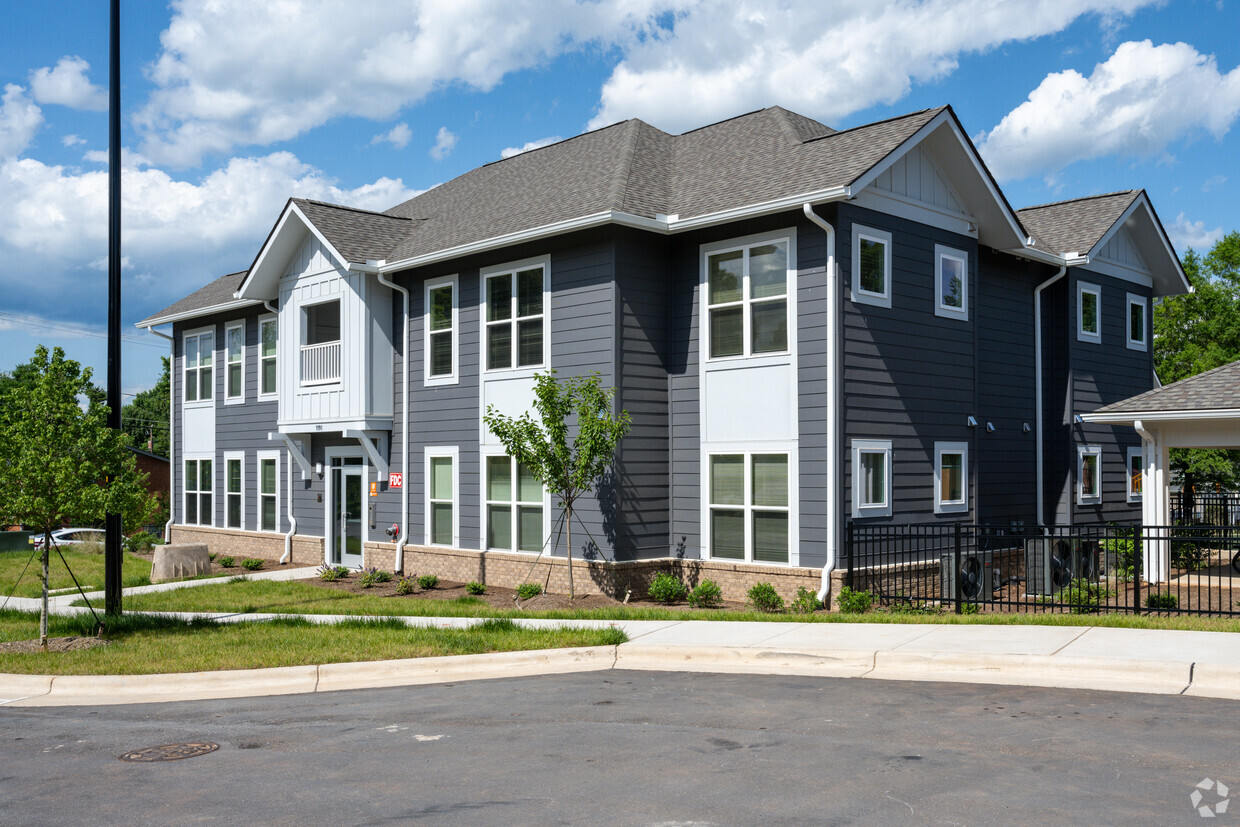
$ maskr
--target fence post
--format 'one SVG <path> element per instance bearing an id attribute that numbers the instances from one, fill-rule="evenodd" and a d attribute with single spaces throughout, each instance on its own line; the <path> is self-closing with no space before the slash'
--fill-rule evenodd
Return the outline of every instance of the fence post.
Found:
<path id="1" fill-rule="evenodd" d="M 956 523 L 954 531 L 954 597 L 956 614 L 962 614 L 962 523 Z"/>
<path id="2" fill-rule="evenodd" d="M 846 532 L 845 549 L 847 565 L 846 585 L 851 589 L 855 589 L 854 578 L 854 525 L 850 519 L 846 526 Z"/>
<path id="3" fill-rule="evenodd" d="M 1134 541 L 1132 545 L 1133 553 L 1133 565 L 1134 599 L 1133 614 L 1139 614 L 1141 609 L 1141 586 L 1144 552 L 1145 544 L 1148 540 L 1143 526 L 1136 526 L 1134 530 Z"/>

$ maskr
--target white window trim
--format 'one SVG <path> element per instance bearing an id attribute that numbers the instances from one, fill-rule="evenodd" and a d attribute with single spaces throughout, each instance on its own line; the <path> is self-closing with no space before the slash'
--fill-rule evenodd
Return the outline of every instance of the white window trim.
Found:
<path id="1" fill-rule="evenodd" d="M 279 331 L 278 316 L 269 314 L 258 317 L 258 342 L 256 350 L 256 359 L 258 367 L 257 382 L 257 398 L 261 400 L 277 399 L 279 389 Z M 267 324 L 276 324 L 277 342 L 276 355 L 269 357 L 262 356 L 263 334 L 263 327 Z M 264 363 L 268 359 L 275 360 L 277 372 L 274 389 L 269 392 L 264 392 L 262 388 L 264 369 Z"/>
<path id="2" fill-rule="evenodd" d="M 246 383 L 246 352 L 247 348 L 245 343 L 246 329 L 245 319 L 225 324 L 223 348 L 224 360 L 223 366 L 224 374 L 224 404 L 229 405 L 244 404 L 246 395 L 245 389 Z M 228 378 L 230 366 L 229 358 L 230 354 L 229 345 L 230 331 L 240 329 L 241 333 L 240 366 L 241 370 L 240 387 L 240 395 L 230 396 Z"/>
<path id="3" fill-rule="evenodd" d="M 934 487 L 934 510 L 936 514 L 967 513 L 969 509 L 969 489 L 970 485 L 969 446 L 967 442 L 935 442 Z M 941 481 L 942 473 L 942 459 L 945 454 L 960 454 L 962 461 L 962 499 L 958 501 L 943 501 Z"/>
<path id="4" fill-rule="evenodd" d="M 699 291 L 701 312 L 699 326 L 703 363 L 722 363 L 740 361 L 776 360 L 782 363 L 796 353 L 796 332 L 797 256 L 795 227 L 776 231 L 700 245 L 700 272 Z M 748 256 L 745 256 L 744 275 L 741 287 L 742 297 L 736 304 L 742 307 L 742 353 L 730 356 L 711 357 L 709 313 L 710 308 L 708 260 L 710 256 L 770 244 L 774 242 L 784 242 L 787 253 L 787 270 L 785 299 L 787 318 L 786 323 L 788 338 L 785 350 L 756 353 L 751 353 L 751 307 L 755 301 L 749 298 L 747 289 L 749 273 Z M 760 305 L 765 300 L 757 300 Z"/>
<path id="5" fill-rule="evenodd" d="M 255 507 L 255 530 L 260 532 L 282 534 L 281 527 L 281 495 L 282 491 L 281 480 L 281 450 L 265 450 L 256 452 Z M 263 460 L 275 460 L 275 526 L 273 530 L 264 531 L 262 527 L 262 499 L 264 495 L 261 489 L 262 474 L 261 469 Z"/>
<path id="6" fill-rule="evenodd" d="M 182 456 L 180 469 L 182 478 L 182 524 L 210 527 L 214 527 L 214 516 L 217 509 L 218 480 L 217 463 L 213 455 L 204 453 L 190 453 Z M 187 504 L 188 499 L 191 494 L 188 487 L 188 477 L 185 471 L 185 467 L 188 462 L 210 461 L 212 465 L 211 484 L 211 511 L 206 522 L 202 521 L 201 500 L 198 504 L 198 523 L 187 523 L 186 518 L 188 513 Z M 193 496 L 198 497 L 202 492 L 195 490 Z M 196 471 L 196 477 L 201 476 Z M 196 479 L 195 486 L 198 484 Z"/>
<path id="7" fill-rule="evenodd" d="M 368 483 L 372 475 L 372 467 L 363 449 L 359 447 L 347 446 L 329 446 L 324 448 L 323 515 L 323 542 L 324 564 L 330 564 L 331 545 L 336 541 L 329 536 L 333 526 L 333 511 L 338 511 L 342 505 L 331 497 L 331 482 L 332 464 L 335 459 L 345 460 L 358 459 L 361 463 L 353 466 L 362 469 L 362 492 L 363 498 L 361 528 L 361 536 L 363 551 L 370 540 L 369 497 Z M 336 549 L 342 561 L 344 561 L 343 549 Z M 402 484 L 409 485 L 406 479 Z M 277 482 L 277 491 L 281 490 Z M 279 520 L 279 511 L 277 507 L 277 515 Z"/>
<path id="8" fill-rule="evenodd" d="M 488 545 L 489 529 L 489 510 L 488 505 L 492 503 L 487 496 L 487 460 L 492 457 L 509 457 L 508 453 L 502 449 L 483 449 L 480 453 L 480 471 L 478 476 L 480 481 L 479 500 L 481 504 L 481 535 L 478 543 L 484 551 L 497 551 L 521 554 L 539 554 L 543 552 L 523 551 L 517 548 L 518 530 L 515 519 L 516 491 L 516 474 L 515 459 L 511 467 L 513 499 L 509 502 L 514 506 L 511 534 L 513 548 L 493 548 Z M 544 488 L 543 509 L 543 546 L 551 556 L 558 550 L 548 547 L 551 529 L 551 495 L 545 484 Z"/>
<path id="9" fill-rule="evenodd" d="M 1139 458 L 1139 466 L 1143 475 L 1144 473 L 1144 448 L 1136 446 L 1129 446 L 1126 452 L 1126 468 L 1125 470 L 1127 503 L 1141 503 L 1143 500 L 1142 492 L 1134 491 L 1132 470 L 1134 457 Z"/>
<path id="10" fill-rule="evenodd" d="M 967 252 L 941 245 L 935 244 L 935 315 L 941 317 L 968 321 L 969 315 L 969 257 Z M 961 294 L 962 306 L 958 308 L 944 304 L 942 300 L 943 290 L 943 259 L 952 259 L 961 263 L 963 275 Z"/>
<path id="11" fill-rule="evenodd" d="M 538 372 L 545 372 L 551 365 L 551 302 L 550 281 L 551 255 L 544 255 L 481 269 L 479 277 L 479 304 L 480 310 L 479 325 L 480 335 L 479 358 L 480 373 L 485 375 L 511 377 L 532 376 Z M 533 268 L 539 266 L 543 267 L 543 359 L 540 365 L 516 367 L 517 355 L 516 316 L 508 320 L 514 329 L 512 367 L 487 369 L 487 319 L 488 313 L 486 284 L 489 277 L 511 272 L 514 276 L 513 289 L 516 289 L 515 274 L 519 271 Z"/>
<path id="12" fill-rule="evenodd" d="M 458 275 L 454 275 L 429 281 L 424 285 L 424 310 L 423 317 L 424 345 L 423 349 L 424 355 L 423 384 L 428 387 L 459 384 L 459 310 L 460 296 Z M 450 285 L 452 292 L 452 302 L 450 335 L 452 355 L 451 374 L 431 377 L 431 303 L 430 298 L 432 290 Z M 544 289 L 544 310 L 546 306 L 547 297 Z M 546 325 L 544 321 L 544 339 L 546 339 Z"/>
<path id="13" fill-rule="evenodd" d="M 182 332 L 182 347 L 181 354 L 182 368 L 181 375 L 182 405 L 187 408 L 202 408 L 213 407 L 215 403 L 218 366 L 215 356 L 215 343 L 218 338 L 215 326 L 209 326 Z M 212 375 L 211 383 L 212 395 L 210 399 L 199 398 L 192 401 L 186 399 L 186 389 L 188 385 L 187 375 L 190 370 L 188 363 L 187 344 L 188 340 L 210 333 L 212 337 L 211 363 Z M 195 368 L 195 387 L 199 389 L 201 385 L 198 374 L 199 369 Z"/>
<path id="14" fill-rule="evenodd" d="M 1147 351 L 1149 334 L 1149 314 L 1148 301 L 1145 297 L 1127 292 L 1125 310 L 1125 333 L 1127 348 L 1143 352 Z M 1142 327 L 1140 340 L 1133 340 L 1132 335 L 1131 312 L 1134 305 L 1142 308 Z"/>
<path id="15" fill-rule="evenodd" d="M 888 232 L 874 229 L 853 223 L 851 231 L 852 267 L 851 293 L 853 302 L 888 308 L 892 307 L 892 234 Z M 884 244 L 884 293 L 879 293 L 863 290 L 860 285 L 860 246 L 862 238 Z"/>
<path id="16" fill-rule="evenodd" d="M 245 530 L 246 520 L 245 497 L 246 469 L 245 456 L 244 452 L 224 452 L 223 459 L 222 477 L 224 498 L 223 509 L 223 523 L 225 528 Z M 240 490 L 237 495 L 241 497 L 241 514 L 240 525 L 236 526 L 229 525 L 228 498 L 230 494 L 228 487 L 229 478 L 228 463 L 232 461 L 240 461 L 241 466 Z"/>
<path id="17" fill-rule="evenodd" d="M 328 389 L 333 387 L 338 388 L 342 386 L 346 369 L 344 348 L 345 332 L 345 318 L 344 295 L 337 293 L 297 305 L 299 332 L 296 369 L 298 386 L 302 388 Z M 334 302 L 338 307 L 339 332 L 337 340 L 315 343 L 319 345 L 329 344 L 334 341 L 340 344 L 340 376 L 335 379 L 308 381 L 301 375 L 301 349 L 308 346 L 309 325 L 306 323 L 308 310 Z"/>
<path id="18" fill-rule="evenodd" d="M 448 458 L 452 460 L 452 499 L 453 513 L 452 542 L 450 547 L 460 548 L 460 527 L 459 450 L 458 446 L 430 446 L 425 449 L 424 468 L 424 484 L 425 502 L 424 525 L 425 542 L 427 546 L 443 546 L 432 542 L 431 509 L 432 502 L 431 491 L 431 460 L 437 458 Z"/>
<path id="19" fill-rule="evenodd" d="M 1077 505 L 1096 505 L 1101 504 L 1103 487 L 1102 480 L 1103 467 L 1102 462 L 1102 446 L 1090 445 L 1078 446 L 1078 455 L 1076 473 Z M 1087 494 L 1083 488 L 1084 477 L 1083 472 L 1084 460 L 1087 455 L 1097 457 L 1095 481 L 1098 490 L 1096 494 Z"/>
<path id="20" fill-rule="evenodd" d="M 857 519 L 876 517 L 890 517 L 892 513 L 893 485 L 892 479 L 893 461 L 892 441 L 888 440 L 871 440 L 853 439 L 852 444 L 852 486 L 853 490 L 852 507 L 852 516 Z M 885 503 L 880 505 L 861 505 L 861 457 L 862 453 L 882 453 L 885 458 Z"/>
<path id="21" fill-rule="evenodd" d="M 799 500 L 798 496 L 799 458 L 796 443 L 781 442 L 767 445 L 748 443 L 735 444 L 715 443 L 700 453 L 700 462 L 702 486 L 700 495 L 701 511 L 700 519 L 702 543 L 701 559 L 712 559 L 735 563 L 746 562 L 761 565 L 799 567 Z M 786 510 L 789 516 L 788 532 L 789 558 L 787 563 L 753 560 L 752 516 L 754 508 L 752 501 L 752 464 L 751 457 L 756 454 L 782 454 L 788 457 L 788 505 L 785 510 L 778 507 L 757 506 L 758 510 L 775 511 Z M 741 509 L 745 512 L 745 524 L 744 559 L 712 557 L 710 475 L 710 457 L 721 455 L 740 455 L 744 456 L 745 480 L 744 506 L 719 506 L 724 508 Z"/>
<path id="22" fill-rule="evenodd" d="M 1102 319 L 1102 291 L 1098 285 L 1078 281 L 1077 286 L 1076 316 L 1077 320 L 1077 337 L 1079 341 L 1093 343 L 1101 343 Z M 1083 296 L 1087 293 L 1095 295 L 1096 323 L 1097 332 L 1093 333 L 1085 331 L 1085 322 Z"/>

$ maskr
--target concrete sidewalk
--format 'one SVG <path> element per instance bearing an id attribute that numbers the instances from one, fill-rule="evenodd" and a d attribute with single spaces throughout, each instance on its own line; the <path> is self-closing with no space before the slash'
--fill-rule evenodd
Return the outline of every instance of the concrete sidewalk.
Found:
<path id="1" fill-rule="evenodd" d="M 614 627 L 624 630 L 631 640 L 620 646 L 305 666 L 258 670 L 146 676 L 36 676 L 0 675 L 0 705 L 27 706 L 131 703 L 287 694 L 610 669 L 805 675 L 838 678 L 964 682 L 1122 691 L 1240 699 L 1240 634 L 1082 627 L 691 621 L 609 621 L 518 619 L 517 624 L 530 627 Z M 400 618 L 409 625 L 461 628 L 483 621 L 479 618 Z M 212 615 L 222 622 L 263 620 L 275 615 Z M 314 622 L 340 622 L 340 616 L 303 616 Z"/>

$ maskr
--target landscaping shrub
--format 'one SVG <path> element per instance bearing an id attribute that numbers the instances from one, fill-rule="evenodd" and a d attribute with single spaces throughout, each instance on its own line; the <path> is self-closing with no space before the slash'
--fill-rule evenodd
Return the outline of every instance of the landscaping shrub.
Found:
<path id="1" fill-rule="evenodd" d="M 683 583 L 675 576 L 664 571 L 654 577 L 647 590 L 650 598 L 665 604 L 670 604 L 685 598 L 687 594 L 687 590 Z"/>
<path id="2" fill-rule="evenodd" d="M 543 590 L 541 584 L 530 582 L 520 584 L 517 588 L 516 592 L 518 599 L 527 600 L 542 594 Z"/>
<path id="3" fill-rule="evenodd" d="M 484 584 L 477 581 L 471 581 L 466 584 L 466 590 L 471 595 L 484 595 L 488 587 Z"/>
<path id="4" fill-rule="evenodd" d="M 318 570 L 318 574 L 321 580 L 329 582 L 335 581 L 347 577 L 349 573 L 349 569 L 343 565 L 338 566 L 324 565 Z"/>
<path id="5" fill-rule="evenodd" d="M 687 600 L 690 606 L 697 608 L 712 608 L 718 606 L 722 601 L 722 595 L 720 587 L 713 580 L 705 579 L 689 593 Z"/>
<path id="6" fill-rule="evenodd" d="M 222 567 L 230 567 L 234 566 L 235 562 L 234 557 L 230 556 L 224 556 L 219 558 L 219 562 Z"/>
<path id="7" fill-rule="evenodd" d="M 1178 599 L 1176 595 L 1168 593 L 1151 593 L 1146 596 L 1145 604 L 1147 608 L 1159 610 L 1178 610 Z"/>
<path id="8" fill-rule="evenodd" d="M 843 613 L 858 614 L 867 612 L 873 607 L 874 596 L 866 590 L 854 590 L 846 585 L 841 587 L 837 602 L 839 611 Z"/>
<path id="9" fill-rule="evenodd" d="M 217 554 L 216 552 L 209 552 L 209 561 L 213 562 L 216 560 Z"/>
<path id="10" fill-rule="evenodd" d="M 435 589 L 439 582 L 438 576 L 433 574 L 426 574 L 417 577 L 417 582 L 420 587 L 425 590 Z"/>
<path id="11" fill-rule="evenodd" d="M 247 570 L 252 571 L 256 571 L 262 568 L 264 562 L 262 559 L 252 558 L 246 558 L 241 562 L 241 566 Z"/>
<path id="12" fill-rule="evenodd" d="M 1103 540 L 1102 547 L 1105 557 L 1110 564 L 1114 575 L 1123 582 L 1129 582 L 1134 578 L 1137 565 L 1136 561 L 1141 552 L 1141 541 L 1138 527 L 1115 527 L 1115 538 Z"/>
<path id="13" fill-rule="evenodd" d="M 397 582 L 395 590 L 397 595 L 406 595 L 413 594 L 416 590 L 416 582 L 414 578 L 410 577 L 402 577 Z"/>
<path id="14" fill-rule="evenodd" d="M 379 570 L 375 567 L 371 567 L 370 569 L 364 570 L 359 582 L 362 588 L 369 588 L 376 584 L 389 582 L 392 578 L 392 574 L 390 572 Z"/>
<path id="15" fill-rule="evenodd" d="M 131 553 L 140 553 L 149 551 L 154 545 L 160 543 L 160 540 L 154 535 L 146 531 L 140 531 L 125 539 L 124 544 L 124 549 Z"/>
<path id="16" fill-rule="evenodd" d="M 1202 535 L 1202 530 L 1194 526 L 1174 527 L 1171 532 L 1171 547 L 1170 562 L 1172 568 L 1188 571 L 1195 571 L 1208 565 L 1209 552 L 1208 543 Z"/>
<path id="17" fill-rule="evenodd" d="M 1104 598 L 1112 594 L 1097 583 L 1083 579 L 1075 579 L 1051 598 L 1051 602 L 1069 604 L 1071 614 L 1089 614 L 1097 612 Z"/>
<path id="18" fill-rule="evenodd" d="M 749 603 L 755 610 L 765 612 L 782 612 L 785 607 L 783 600 L 770 583 L 760 582 L 751 587 L 748 592 Z"/>
<path id="19" fill-rule="evenodd" d="M 792 601 L 789 607 L 792 612 L 800 614 L 809 614 L 823 608 L 822 602 L 818 600 L 816 593 L 803 587 L 798 587 L 796 598 Z"/>

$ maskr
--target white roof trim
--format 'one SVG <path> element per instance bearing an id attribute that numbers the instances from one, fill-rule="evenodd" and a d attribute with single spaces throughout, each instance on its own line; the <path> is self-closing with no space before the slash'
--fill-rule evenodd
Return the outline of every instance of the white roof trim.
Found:
<path id="1" fill-rule="evenodd" d="M 1146 193 L 1142 190 L 1125 211 L 1100 238 L 1088 254 L 1091 259 L 1099 257 L 1106 245 L 1119 231 L 1139 208 L 1144 207 L 1150 221 L 1158 231 L 1157 235 L 1163 251 L 1172 263 L 1174 271 L 1178 276 L 1185 293 L 1192 293 L 1193 289 L 1180 263 L 1179 259 L 1171 245 Z M 1153 267 L 1148 260 L 1145 265 L 1150 268 L 1150 274 L 1157 287 L 1157 278 Z"/>
<path id="2" fill-rule="evenodd" d="M 199 317 L 216 313 L 220 313 L 261 304 L 261 300 L 251 299 L 232 301 L 153 318 L 136 323 L 135 327 L 142 329 L 155 326 Z"/>
<path id="3" fill-rule="evenodd" d="M 1130 424 L 1136 421 L 1201 421 L 1231 419 L 1240 419 L 1240 407 L 1230 409 L 1200 409 L 1111 413 L 1089 413 L 1080 415 L 1085 422 L 1105 424 Z"/>
<path id="4" fill-rule="evenodd" d="M 257 256 L 241 285 L 234 295 L 238 298 L 243 298 L 255 280 L 257 274 L 268 266 L 268 258 L 285 228 L 291 215 L 295 215 L 301 222 L 304 228 L 314 236 L 341 268 L 348 269 L 350 264 L 306 216 L 290 198 L 285 210 Z M 281 266 L 282 262 L 272 266 Z M 276 278 L 278 282 L 279 273 Z"/>

